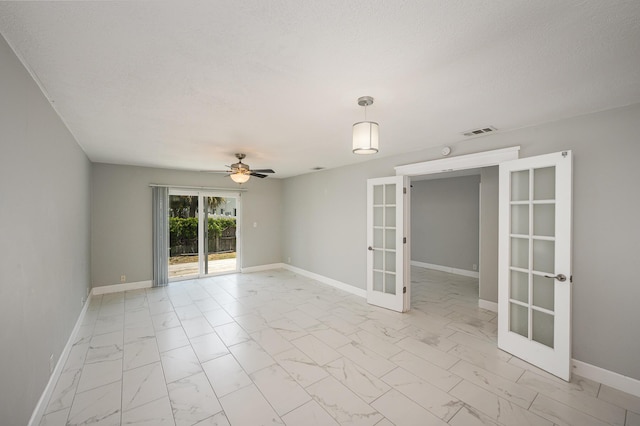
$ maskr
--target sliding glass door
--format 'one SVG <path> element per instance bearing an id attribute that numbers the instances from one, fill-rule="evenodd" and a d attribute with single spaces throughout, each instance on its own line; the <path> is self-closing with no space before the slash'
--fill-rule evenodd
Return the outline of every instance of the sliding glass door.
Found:
<path id="1" fill-rule="evenodd" d="M 203 197 L 205 207 L 203 210 L 204 216 L 204 236 L 203 240 L 204 244 L 203 251 L 206 254 L 204 264 L 204 275 L 221 273 L 238 270 L 237 229 L 238 224 L 236 218 L 237 210 L 237 198 L 230 197 L 208 196 Z"/>
<path id="2" fill-rule="evenodd" d="M 169 278 L 194 278 L 200 275 L 199 266 L 199 222 L 198 218 L 199 210 L 199 197 L 197 192 L 191 193 L 185 192 L 177 194 L 170 190 L 169 201 L 169 240 L 170 244 L 169 263 Z"/>
<path id="3" fill-rule="evenodd" d="M 170 280 L 190 279 L 215 274 L 237 272 L 239 268 L 239 245 L 237 241 L 239 223 L 236 219 L 239 212 L 239 194 L 221 194 L 209 192 L 171 189 L 169 193 L 169 238 L 170 242 L 169 275 Z"/>

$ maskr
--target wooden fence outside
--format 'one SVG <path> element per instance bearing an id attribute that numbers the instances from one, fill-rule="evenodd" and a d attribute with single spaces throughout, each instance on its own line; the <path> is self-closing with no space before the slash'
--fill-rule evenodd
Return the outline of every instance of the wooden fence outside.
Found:
<path id="1" fill-rule="evenodd" d="M 219 253 L 232 252 L 236 251 L 236 227 L 229 227 L 222 231 L 220 236 L 209 235 L 208 242 L 208 253 Z M 186 244 L 170 246 L 170 256 L 193 255 L 198 254 L 198 244 L 197 239 L 192 239 Z"/>

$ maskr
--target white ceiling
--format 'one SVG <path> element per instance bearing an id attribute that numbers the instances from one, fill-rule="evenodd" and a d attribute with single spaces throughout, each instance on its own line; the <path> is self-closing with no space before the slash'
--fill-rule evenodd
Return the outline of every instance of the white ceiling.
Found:
<path id="1" fill-rule="evenodd" d="M 324 0 L 310 1 L 252 0 L 248 1 L 98 2 L 0 2 L 0 31 L 34 75 L 55 108 L 92 161 L 196 170 L 217 169 L 234 162 L 233 152 L 246 152 L 246 162 L 255 168 L 275 168 L 277 178 L 309 173 L 314 166 L 332 167 L 463 141 L 461 131 L 492 125 L 503 131 L 640 102 L 640 1 L 566 0 L 513 1 L 509 0 L 383 0 Z M 363 110 L 355 101 L 362 95 L 374 96 L 375 104 L 368 109 L 368 118 L 380 122 L 381 150 L 375 157 L 351 154 L 351 124 L 363 119 Z"/>

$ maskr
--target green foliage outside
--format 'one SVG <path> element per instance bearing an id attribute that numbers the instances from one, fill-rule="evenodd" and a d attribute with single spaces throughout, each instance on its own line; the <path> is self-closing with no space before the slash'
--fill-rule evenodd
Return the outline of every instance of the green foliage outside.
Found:
<path id="1" fill-rule="evenodd" d="M 170 217 L 169 222 L 170 240 L 173 245 L 180 245 L 187 244 L 194 240 L 197 240 L 198 226 L 198 219 L 195 217 L 180 218 L 182 217 Z M 218 218 L 208 218 L 208 224 L 209 238 L 216 236 L 220 236 L 225 229 L 236 226 L 236 219 L 232 217 L 222 217 Z"/>
<path id="2" fill-rule="evenodd" d="M 230 227 L 236 227 L 236 219 L 231 217 L 225 217 L 223 218 L 208 218 L 208 225 L 209 235 L 220 236 L 224 230 Z"/>

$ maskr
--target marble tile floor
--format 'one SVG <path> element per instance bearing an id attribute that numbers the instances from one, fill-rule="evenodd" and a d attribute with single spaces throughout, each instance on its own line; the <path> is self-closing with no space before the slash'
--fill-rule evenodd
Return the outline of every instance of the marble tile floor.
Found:
<path id="1" fill-rule="evenodd" d="M 284 270 L 228 275 L 176 283 L 164 288 L 140 290 L 93 297 L 79 333 L 40 425 L 270 425 L 499 425 L 640 425 L 640 399 L 578 376 L 568 384 L 496 348 L 496 314 L 477 308 L 477 280 L 422 268 L 412 268 L 412 312 L 401 314 L 368 305 L 363 299 Z"/>

